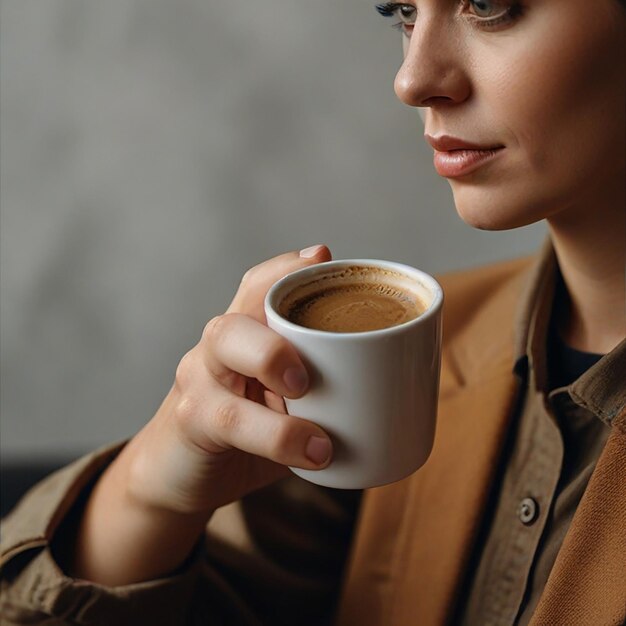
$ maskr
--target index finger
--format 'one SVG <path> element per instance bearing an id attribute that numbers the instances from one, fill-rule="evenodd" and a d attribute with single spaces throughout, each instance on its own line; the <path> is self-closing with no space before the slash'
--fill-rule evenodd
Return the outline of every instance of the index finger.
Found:
<path id="1" fill-rule="evenodd" d="M 243 313 L 262 323 L 267 323 L 264 311 L 264 299 L 271 286 L 277 281 L 286 275 L 298 269 L 311 265 L 331 260 L 332 256 L 329 249 L 322 243 L 302 250 L 289 252 L 270 259 L 248 270 L 242 279 L 238 290 L 226 313 Z"/>

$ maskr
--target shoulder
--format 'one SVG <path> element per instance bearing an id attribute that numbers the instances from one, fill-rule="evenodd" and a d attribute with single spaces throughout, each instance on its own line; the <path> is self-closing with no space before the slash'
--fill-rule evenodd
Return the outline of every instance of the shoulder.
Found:
<path id="1" fill-rule="evenodd" d="M 455 294 L 471 293 L 480 288 L 481 293 L 489 292 L 528 270 L 536 259 L 536 254 L 500 261 L 467 269 L 459 270 L 436 275 L 437 279 L 447 293 Z"/>

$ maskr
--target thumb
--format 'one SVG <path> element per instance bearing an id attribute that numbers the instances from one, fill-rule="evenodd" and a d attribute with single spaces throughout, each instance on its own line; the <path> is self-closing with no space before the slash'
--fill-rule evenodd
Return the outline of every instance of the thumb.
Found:
<path id="1" fill-rule="evenodd" d="M 243 313 L 262 323 L 266 322 L 264 310 L 264 299 L 271 286 L 286 275 L 298 269 L 319 263 L 331 260 L 332 256 L 329 249 L 324 244 L 318 244 L 299 251 L 294 251 L 283 254 L 268 260 L 248 270 L 242 279 L 237 292 L 226 313 Z"/>

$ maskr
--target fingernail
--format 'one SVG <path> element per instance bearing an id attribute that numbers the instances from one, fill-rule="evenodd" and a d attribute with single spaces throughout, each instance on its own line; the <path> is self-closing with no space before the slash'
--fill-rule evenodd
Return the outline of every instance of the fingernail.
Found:
<path id="1" fill-rule="evenodd" d="M 305 453 L 308 459 L 318 465 L 323 465 L 331 455 L 332 447 L 330 440 L 324 437 L 314 436 L 310 436 L 306 446 Z"/>
<path id="2" fill-rule="evenodd" d="M 303 367 L 296 366 L 287 368 L 283 375 L 283 379 L 287 387 L 292 393 L 299 394 L 305 391 L 308 384 L 308 375 L 306 371 Z"/>
<path id="3" fill-rule="evenodd" d="M 306 248 L 300 251 L 299 256 L 303 258 L 312 258 L 316 256 L 325 246 L 321 244 L 317 244 L 319 245 L 314 245 Z"/>

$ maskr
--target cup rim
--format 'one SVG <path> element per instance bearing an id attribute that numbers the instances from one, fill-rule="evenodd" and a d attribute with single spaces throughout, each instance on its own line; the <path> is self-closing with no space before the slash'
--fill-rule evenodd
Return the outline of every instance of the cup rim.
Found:
<path id="1" fill-rule="evenodd" d="M 266 318 L 282 326 L 304 335 L 317 336 L 331 336 L 335 338 L 345 340 L 357 338 L 361 339 L 388 336 L 403 332 L 410 326 L 422 324 L 428 319 L 438 314 L 443 304 L 444 296 L 442 287 L 434 277 L 424 271 L 400 262 L 375 259 L 340 259 L 319 263 L 295 270 L 286 275 L 274 283 L 267 292 L 264 301 L 264 307 Z M 419 278 L 425 283 L 432 293 L 433 297 L 425 311 L 417 317 L 397 325 L 379 329 L 366 331 L 341 332 L 313 329 L 298 325 L 290 321 L 278 313 L 276 298 L 277 294 L 284 288 L 301 277 L 324 273 L 325 269 L 346 267 L 356 265 L 391 270 L 405 275 L 410 279 Z"/>

